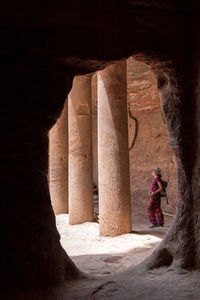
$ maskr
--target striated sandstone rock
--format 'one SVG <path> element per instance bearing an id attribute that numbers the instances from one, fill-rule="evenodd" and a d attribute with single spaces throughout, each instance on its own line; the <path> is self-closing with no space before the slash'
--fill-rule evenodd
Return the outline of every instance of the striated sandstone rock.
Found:
<path id="1" fill-rule="evenodd" d="M 129 130 L 130 162 L 131 184 L 132 208 L 133 210 L 143 208 L 145 211 L 148 198 L 148 194 L 152 180 L 151 170 L 153 166 L 159 166 L 162 170 L 163 178 L 167 180 L 169 185 L 167 189 L 169 204 L 167 207 L 164 198 L 162 204 L 164 211 L 174 213 L 177 202 L 177 188 L 175 158 L 169 146 L 167 130 L 164 118 L 161 109 L 161 105 L 157 87 L 157 82 L 155 76 L 148 65 L 137 61 L 131 57 L 127 61 L 127 81 L 128 103 L 129 111 L 132 117 L 136 118 L 135 122 L 129 115 Z M 132 140 L 133 140 L 136 134 L 135 144 L 131 147 Z"/>

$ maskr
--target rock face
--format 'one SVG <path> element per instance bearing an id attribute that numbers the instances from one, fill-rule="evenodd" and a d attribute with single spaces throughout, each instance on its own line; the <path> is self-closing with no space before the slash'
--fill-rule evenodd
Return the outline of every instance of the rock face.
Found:
<path id="1" fill-rule="evenodd" d="M 148 194 L 152 180 L 151 170 L 153 166 L 158 166 L 162 169 L 163 179 L 168 180 L 168 185 L 167 192 L 169 200 L 169 205 L 167 206 L 164 198 L 162 205 L 164 211 L 174 213 L 177 203 L 177 179 L 175 160 L 173 153 L 169 146 L 166 124 L 162 111 L 160 98 L 158 92 L 156 79 L 151 69 L 148 65 L 137 61 L 130 57 L 127 61 L 127 84 L 129 115 L 129 135 L 130 157 L 131 185 L 132 209 L 139 209 L 143 206 L 145 211 L 148 198 Z"/>

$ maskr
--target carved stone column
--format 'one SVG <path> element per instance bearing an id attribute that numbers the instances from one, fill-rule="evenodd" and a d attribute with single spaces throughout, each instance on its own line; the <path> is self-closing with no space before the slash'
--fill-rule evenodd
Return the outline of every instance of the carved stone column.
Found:
<path id="1" fill-rule="evenodd" d="M 97 92 L 97 73 L 95 73 L 92 78 L 92 140 L 93 166 L 93 180 L 98 187 L 98 147 L 97 142 L 98 138 L 97 131 Z"/>
<path id="2" fill-rule="evenodd" d="M 84 222 L 93 221 L 94 216 L 93 209 L 93 197 L 92 152 L 92 127 L 91 104 L 91 75 L 86 75 L 84 76 L 78 76 L 74 78 L 73 87 L 68 97 L 69 121 L 69 193 L 69 222 L 71 225 L 75 224 L 79 224 Z"/>
<path id="3" fill-rule="evenodd" d="M 68 213 L 68 110 L 67 101 L 66 101 L 61 115 L 54 126 L 52 128 L 49 133 L 49 185 L 52 205 L 54 210 L 55 214 Z"/>
<path id="4" fill-rule="evenodd" d="M 98 73 L 98 159 L 99 163 L 98 167 L 99 177 L 99 210 L 100 234 L 106 236 L 115 236 L 121 234 L 127 233 L 131 231 L 131 213 L 130 190 L 129 160 L 128 141 L 127 108 L 127 96 L 126 73 L 126 62 L 119 62 L 119 63 L 111 65 Z"/>

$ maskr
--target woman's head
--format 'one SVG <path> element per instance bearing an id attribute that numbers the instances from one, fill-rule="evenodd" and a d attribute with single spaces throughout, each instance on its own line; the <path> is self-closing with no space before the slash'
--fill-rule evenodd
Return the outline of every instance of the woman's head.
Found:
<path id="1" fill-rule="evenodd" d="M 161 169 L 159 167 L 156 167 L 152 168 L 152 175 L 156 177 L 159 176 L 161 176 Z"/>

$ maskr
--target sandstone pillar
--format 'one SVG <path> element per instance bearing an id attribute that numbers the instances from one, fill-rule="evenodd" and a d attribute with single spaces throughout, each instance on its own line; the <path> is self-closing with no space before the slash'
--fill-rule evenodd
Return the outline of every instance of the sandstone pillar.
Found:
<path id="1" fill-rule="evenodd" d="M 92 85 L 91 89 L 92 95 L 92 145 L 93 163 L 93 180 L 98 187 L 98 153 L 97 138 L 98 140 L 97 131 L 97 73 L 95 73 L 92 77 Z"/>
<path id="2" fill-rule="evenodd" d="M 49 185 L 52 205 L 54 210 L 55 214 L 68 213 L 68 113 L 67 100 L 63 109 L 62 114 L 50 131 L 49 134 Z"/>
<path id="3" fill-rule="evenodd" d="M 87 75 L 74 77 L 73 87 L 69 95 L 68 107 L 69 111 L 69 184 L 69 222 L 71 225 L 78 224 L 90 221 L 93 221 L 93 197 L 92 152 L 92 128 L 91 105 L 91 75 Z"/>
<path id="4" fill-rule="evenodd" d="M 130 232 L 131 230 L 131 213 L 130 190 L 129 160 L 128 141 L 127 108 L 127 96 L 126 73 L 126 62 L 121 62 L 109 66 L 98 73 L 98 159 L 99 163 L 98 167 L 99 177 L 99 212 L 100 234 L 106 236 L 113 236 Z"/>

